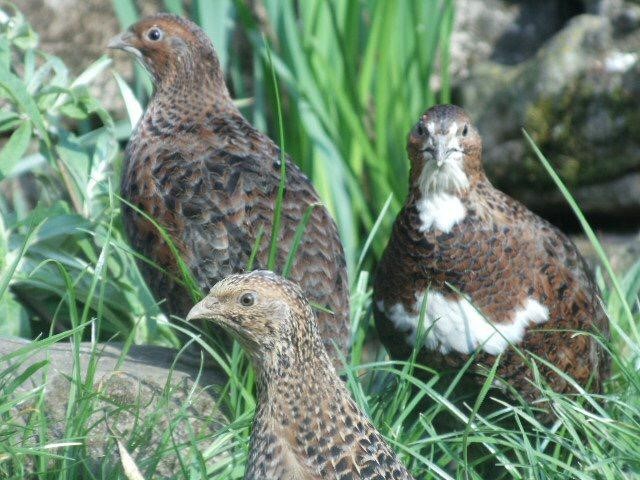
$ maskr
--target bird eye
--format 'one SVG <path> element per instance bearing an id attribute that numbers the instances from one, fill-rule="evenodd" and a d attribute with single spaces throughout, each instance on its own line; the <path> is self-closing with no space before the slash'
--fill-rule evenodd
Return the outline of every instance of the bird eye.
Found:
<path id="1" fill-rule="evenodd" d="M 159 41 L 162 37 L 162 32 L 159 28 L 155 27 L 153 27 L 148 31 L 147 36 L 151 41 Z"/>
<path id="2" fill-rule="evenodd" d="M 419 122 L 417 125 L 417 132 L 419 135 L 423 135 L 425 134 L 425 130 L 422 122 Z"/>
<path id="3" fill-rule="evenodd" d="M 468 132 L 468 126 L 466 123 L 463 128 L 462 134 L 463 136 L 467 136 Z"/>
<path id="4" fill-rule="evenodd" d="M 244 293 L 240 298 L 240 304 L 243 306 L 247 307 L 252 306 L 255 302 L 255 295 L 252 293 Z"/>

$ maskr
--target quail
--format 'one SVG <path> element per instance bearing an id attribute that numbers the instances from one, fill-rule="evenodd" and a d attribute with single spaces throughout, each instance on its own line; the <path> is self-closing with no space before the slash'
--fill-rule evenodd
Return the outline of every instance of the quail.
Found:
<path id="1" fill-rule="evenodd" d="M 297 285 L 269 271 L 256 271 L 246 274 L 231 275 L 215 285 L 204 299 L 192 308 L 187 317 L 188 321 L 202 319 L 214 322 L 229 332 L 243 346 L 256 370 L 258 401 L 250 442 L 249 458 L 245 476 L 247 480 L 278 479 L 408 479 L 412 477 L 380 434 L 354 402 L 336 372 L 320 338 L 314 315 L 305 296 Z"/>
<path id="2" fill-rule="evenodd" d="M 528 352 L 548 362 L 593 392 L 600 392 L 611 363 L 597 337 L 608 338 L 609 326 L 598 292 L 577 249 L 566 235 L 516 201 L 492 186 L 483 169 L 481 137 L 467 114 L 455 105 L 437 105 L 426 111 L 409 134 L 407 149 L 411 164 L 408 197 L 395 221 L 390 239 L 378 266 L 374 282 L 374 314 L 379 335 L 393 358 L 407 359 L 416 347 L 420 362 L 439 371 L 458 371 L 475 354 L 475 366 L 490 368 L 501 354 L 497 374 L 529 403 L 540 399 L 540 391 L 535 385 Z M 576 392 L 571 383 L 539 361 L 538 367 L 551 388 L 560 393 Z M 477 385 L 486 379 L 471 372 L 471 385 Z M 423 331 L 418 331 L 421 311 L 424 307 Z M 550 419 L 546 412 L 540 417 Z"/>
<path id="3" fill-rule="evenodd" d="M 234 104 L 226 86 L 218 57 L 207 35 L 194 22 L 169 14 L 158 14 L 143 19 L 112 40 L 108 47 L 127 51 L 139 60 L 153 76 L 155 91 L 126 148 L 121 185 L 124 225 L 130 243 L 146 260 L 139 262 L 142 274 L 157 299 L 164 299 L 163 308 L 169 314 L 184 316 L 192 303 L 184 286 L 176 257 L 157 228 L 139 210 L 150 217 L 166 231 L 202 291 L 206 291 L 218 281 L 230 274 L 244 271 L 260 232 L 264 233 L 253 264 L 253 268 L 266 268 L 281 174 L 281 151 L 272 141 L 249 123 Z M 295 257 L 289 277 L 299 283 L 310 301 L 326 310 L 318 313 L 320 334 L 333 359 L 345 353 L 349 340 L 349 300 L 345 258 L 336 226 L 307 177 L 290 159 L 285 157 L 286 179 L 275 269 L 281 272 L 293 247 L 296 231 L 308 208 L 312 212 Z"/>

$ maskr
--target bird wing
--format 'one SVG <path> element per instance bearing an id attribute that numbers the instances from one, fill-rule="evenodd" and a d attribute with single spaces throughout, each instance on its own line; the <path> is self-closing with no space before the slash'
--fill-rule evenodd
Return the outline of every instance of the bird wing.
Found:
<path id="1" fill-rule="evenodd" d="M 200 288 L 205 291 L 222 278 L 245 270 L 259 234 L 264 233 L 252 268 L 266 268 L 281 173 L 281 152 L 273 142 L 248 124 L 239 114 L 229 114 L 221 117 L 209 116 L 201 121 L 192 121 L 188 129 L 180 129 L 180 136 L 166 135 L 152 128 L 152 123 L 141 129 L 129 146 L 122 184 L 122 196 L 147 213 L 166 229 Z M 345 354 L 349 339 L 349 301 L 345 258 L 335 223 L 319 200 L 310 182 L 297 166 L 286 158 L 286 186 L 284 194 L 275 269 L 282 272 L 292 251 L 297 230 L 307 210 L 313 206 L 306 229 L 296 252 L 289 278 L 300 284 L 310 301 L 335 313 L 318 312 L 317 318 L 322 338 L 330 353 L 336 344 Z M 163 267 L 170 275 L 161 274 L 153 267 L 141 262 L 141 272 L 157 298 L 165 298 L 168 313 L 183 315 L 188 312 L 192 300 L 179 281 L 180 273 L 173 253 L 154 226 L 131 208 L 123 205 L 125 226 L 133 246 L 151 261 Z"/>
<path id="2" fill-rule="evenodd" d="M 267 268 L 277 195 L 281 174 L 281 151 L 272 141 L 249 125 L 241 116 L 221 119 L 213 117 L 195 133 L 200 142 L 194 142 L 190 149 L 166 153 L 162 162 L 173 161 L 180 163 L 185 173 L 175 182 L 165 185 L 165 197 L 173 199 L 175 215 L 184 219 L 184 239 L 187 262 L 202 288 L 208 288 L 221 278 L 244 270 L 261 231 L 263 236 L 252 268 Z M 293 248 L 297 230 L 308 209 L 312 206 L 310 217 L 297 250 L 289 278 L 300 284 L 310 301 L 330 310 L 335 314 L 318 312 L 318 321 L 325 345 L 332 349 L 334 341 L 344 352 L 349 338 L 349 310 L 345 258 L 335 223 L 318 197 L 310 182 L 298 167 L 286 157 L 286 186 L 283 199 L 276 260 L 277 270 L 282 271 Z"/>

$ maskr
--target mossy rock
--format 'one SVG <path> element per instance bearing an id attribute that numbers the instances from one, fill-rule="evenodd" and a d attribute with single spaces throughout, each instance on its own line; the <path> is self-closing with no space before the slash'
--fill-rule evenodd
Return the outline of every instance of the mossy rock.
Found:
<path id="1" fill-rule="evenodd" d="M 13 431 L 12 439 L 22 442 L 14 447 L 17 453 L 22 446 L 36 452 L 43 446 L 75 441 L 71 449 L 43 449 L 43 458 L 62 453 L 70 457 L 67 467 L 72 478 L 113 478 L 122 473 L 116 438 L 124 444 L 146 478 L 163 479 L 183 478 L 183 469 L 191 462 L 204 461 L 213 466 L 218 459 L 202 457 L 214 440 L 214 435 L 227 423 L 218 406 L 219 393 L 226 381 L 223 373 L 186 362 L 172 349 L 150 346 L 134 346 L 125 353 L 122 344 L 114 343 L 97 344 L 94 350 L 89 342 L 81 344 L 76 362 L 72 343 L 61 342 L 19 354 L 20 350 L 36 345 L 28 341 L 9 337 L 0 337 L 0 371 L 4 371 L 3 388 L 13 385 L 11 394 L 17 401 L 15 408 L 0 418 L 3 422 L 2 433 Z M 27 478 L 43 465 L 36 455 L 31 455 L 25 460 L 15 459 L 24 470 L 19 478 Z M 60 468 L 52 459 L 45 468 Z M 3 458 L 4 463 L 13 461 L 10 453 Z M 29 373 L 28 379 L 23 378 L 24 371 Z M 75 381 L 77 371 L 81 381 Z M 93 369 L 93 376 L 86 375 Z"/>
<path id="2" fill-rule="evenodd" d="M 484 159 L 489 176 L 499 187 L 516 196 L 527 197 L 520 192 L 550 191 L 555 188 L 547 173 L 526 144 L 521 129 L 525 128 L 566 183 L 573 189 L 610 182 L 640 170 L 640 97 L 638 90 L 640 83 L 640 36 L 632 32 L 622 36 L 615 32 L 608 17 L 594 15 L 577 16 L 551 39 L 533 58 L 515 66 L 498 65 L 488 62 L 477 66 L 472 77 L 459 86 L 462 104 L 476 121 L 484 139 Z"/>

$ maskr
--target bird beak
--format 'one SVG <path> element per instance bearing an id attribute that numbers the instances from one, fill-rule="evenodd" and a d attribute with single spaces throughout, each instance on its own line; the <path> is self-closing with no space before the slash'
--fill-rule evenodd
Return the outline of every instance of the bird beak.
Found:
<path id="1" fill-rule="evenodd" d="M 134 33 L 129 30 L 127 30 L 112 38 L 107 45 L 107 49 L 115 49 L 128 50 L 133 49 L 131 42 L 134 37 Z"/>
<path id="2" fill-rule="evenodd" d="M 194 320 L 203 319 L 211 319 L 215 314 L 215 308 L 219 303 L 216 298 L 206 297 L 195 305 L 189 312 L 186 317 L 187 322 Z"/>
<path id="3" fill-rule="evenodd" d="M 449 147 L 446 137 L 438 135 L 436 138 L 435 153 L 435 157 L 437 168 L 440 168 L 445 162 L 447 158 L 449 151 Z"/>
<path id="4" fill-rule="evenodd" d="M 446 161 L 452 151 L 457 149 L 457 142 L 456 137 L 457 125 L 454 121 L 446 133 L 435 135 L 435 156 L 437 167 L 440 168 Z"/>

